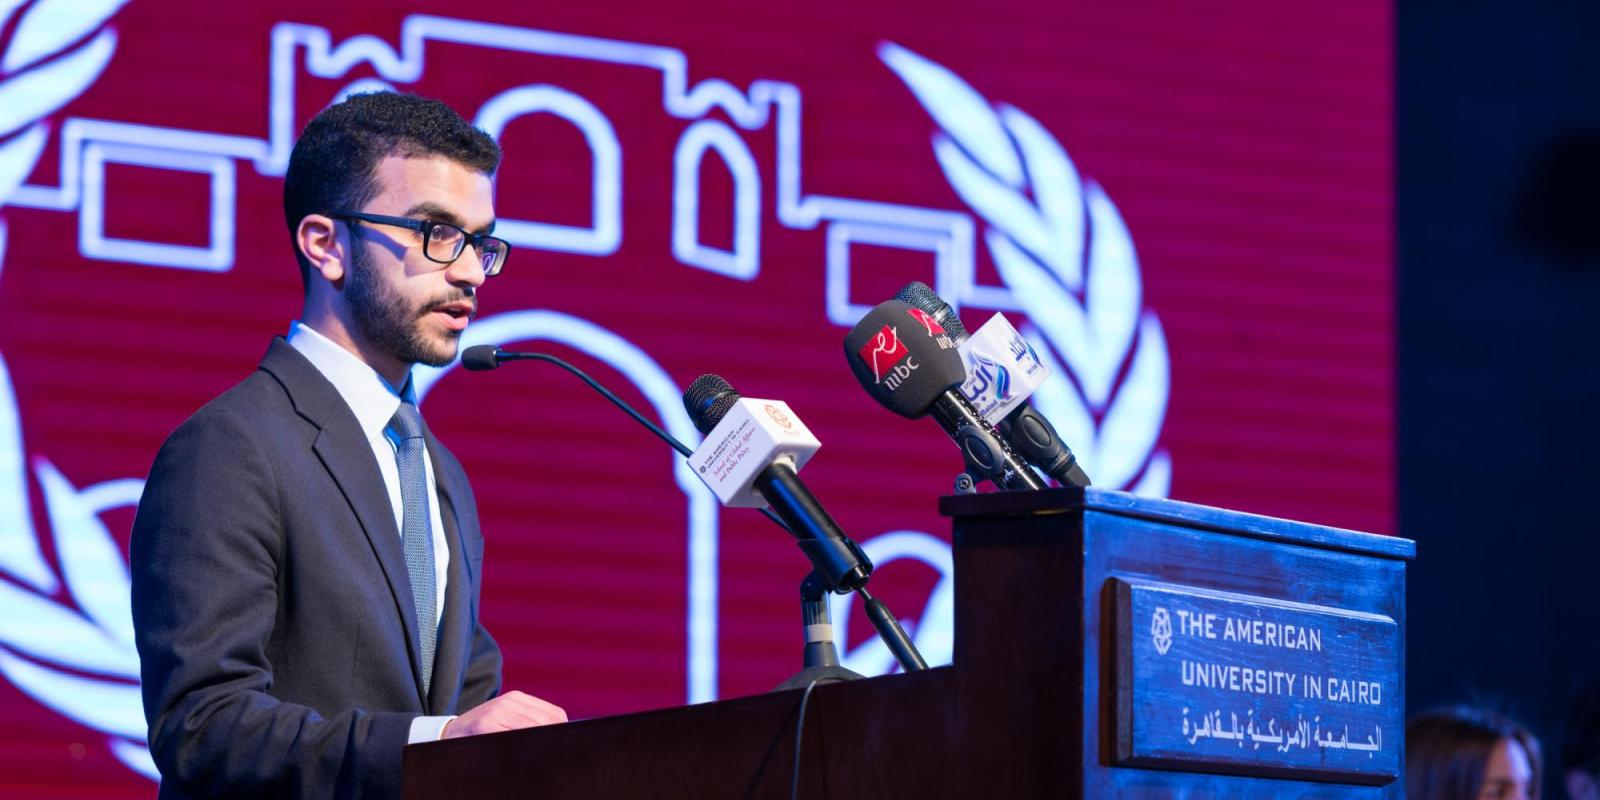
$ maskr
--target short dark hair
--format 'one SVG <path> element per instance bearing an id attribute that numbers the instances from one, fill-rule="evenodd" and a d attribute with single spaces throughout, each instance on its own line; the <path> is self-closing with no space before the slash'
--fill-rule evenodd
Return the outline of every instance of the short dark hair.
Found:
<path id="1" fill-rule="evenodd" d="M 356 94 L 323 110 L 307 124 L 291 154 L 285 178 L 283 202 L 285 217 L 304 283 L 309 287 L 311 263 L 299 247 L 297 232 L 300 222 L 308 215 L 360 209 L 379 192 L 375 173 L 379 162 L 387 156 L 441 156 L 485 175 L 494 175 L 502 156 L 496 141 L 440 101 L 409 94 L 390 92 Z"/>
<path id="2" fill-rule="evenodd" d="M 1450 706 L 1419 713 L 1406 724 L 1405 796 L 1414 800 L 1436 800 L 1446 798 L 1476 798 L 1480 793 L 1491 754 L 1501 740 L 1517 741 L 1527 755 L 1532 771 L 1531 792 L 1537 797 L 1542 776 L 1542 756 L 1539 742 L 1527 728 L 1508 717 L 1494 711 L 1466 706 Z"/>

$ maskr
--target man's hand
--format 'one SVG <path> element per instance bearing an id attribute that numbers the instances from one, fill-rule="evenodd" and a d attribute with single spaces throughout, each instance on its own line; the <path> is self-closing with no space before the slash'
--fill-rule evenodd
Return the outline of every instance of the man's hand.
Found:
<path id="1" fill-rule="evenodd" d="M 496 697 L 446 723 L 440 739 L 447 739 L 508 730 L 562 723 L 567 721 L 567 715 L 563 709 L 548 702 L 519 691 L 512 691 Z"/>

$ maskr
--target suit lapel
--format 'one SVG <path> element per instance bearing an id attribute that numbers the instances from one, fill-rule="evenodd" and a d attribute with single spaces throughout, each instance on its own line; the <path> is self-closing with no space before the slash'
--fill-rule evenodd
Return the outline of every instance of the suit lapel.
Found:
<path id="1" fill-rule="evenodd" d="M 315 367 L 281 338 L 275 338 L 260 367 L 276 376 L 287 391 L 298 413 L 320 428 L 313 449 L 353 511 L 384 574 L 405 632 L 409 659 L 418 699 L 427 707 L 421 690 L 419 644 L 415 610 L 402 543 L 382 476 L 372 456 L 372 448 L 354 416 L 337 391 Z"/>
<path id="2" fill-rule="evenodd" d="M 470 648 L 474 608 L 471 608 L 473 579 L 465 546 L 464 525 L 459 507 L 469 497 L 458 483 L 462 478 L 457 471 L 445 467 L 437 440 L 428 431 L 427 444 L 437 485 L 441 519 L 450 555 L 447 574 L 443 612 L 439 628 L 429 706 L 430 714 L 454 713 Z"/>

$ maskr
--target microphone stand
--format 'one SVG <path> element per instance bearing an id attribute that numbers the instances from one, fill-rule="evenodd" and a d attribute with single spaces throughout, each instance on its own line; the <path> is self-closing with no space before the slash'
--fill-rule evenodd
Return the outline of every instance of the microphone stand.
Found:
<path id="1" fill-rule="evenodd" d="M 833 629 L 827 597 L 829 593 L 824 581 L 814 569 L 801 583 L 799 589 L 805 638 L 802 669 L 773 690 L 803 689 L 814 683 L 820 684 L 854 680 L 865 677 L 841 666 L 833 636 Z"/>
<path id="2" fill-rule="evenodd" d="M 805 641 L 802 670 L 778 686 L 774 691 L 805 688 L 813 683 L 821 684 L 859 679 L 863 676 L 841 666 L 833 633 L 826 581 L 815 571 L 811 571 L 799 586 Z M 909 672 L 928 669 L 927 664 L 898 621 L 885 605 L 865 591 L 864 586 L 854 590 L 862 597 L 869 619 L 904 671 Z"/>

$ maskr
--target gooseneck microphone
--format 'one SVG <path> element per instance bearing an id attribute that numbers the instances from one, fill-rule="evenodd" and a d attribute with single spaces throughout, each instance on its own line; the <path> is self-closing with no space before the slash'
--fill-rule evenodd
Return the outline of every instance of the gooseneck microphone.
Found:
<path id="1" fill-rule="evenodd" d="M 503 360 L 510 360 L 528 354 L 512 353 L 493 345 L 476 345 L 466 348 L 461 355 L 461 365 L 469 371 L 484 371 L 497 368 Z"/>
<path id="2" fill-rule="evenodd" d="M 507 351 L 493 345 L 477 345 L 468 348 L 461 353 L 461 365 L 470 371 L 483 371 L 496 369 L 502 362 L 516 360 L 537 360 L 553 364 L 573 374 L 686 458 L 692 454 L 693 450 L 661 428 L 614 393 L 577 367 L 558 357 L 544 353 Z M 777 526 L 788 530 L 787 524 L 769 508 L 764 508 L 760 511 Z"/>
<path id="3" fill-rule="evenodd" d="M 672 447 L 683 456 L 691 455 L 691 449 L 644 416 L 614 393 L 577 367 L 562 359 L 545 353 L 506 351 L 494 345 L 476 345 L 466 348 L 461 355 L 461 365 L 469 371 L 483 371 L 495 369 L 503 362 L 513 360 L 539 360 L 554 364 L 573 374 Z"/>
<path id="4" fill-rule="evenodd" d="M 693 423 L 707 438 L 690 460 L 725 505 L 756 505 L 763 501 L 782 519 L 819 576 L 832 592 L 847 593 L 864 587 L 872 571 L 871 561 L 835 522 L 798 477 L 796 471 L 819 445 L 784 403 L 744 399 L 721 377 L 710 373 L 697 378 L 683 394 L 684 405 Z"/>
<path id="5" fill-rule="evenodd" d="M 793 447 L 788 458 L 776 458 L 760 475 L 764 492 L 748 484 L 740 497 L 718 497 L 727 505 L 759 505 L 750 500 L 757 495 L 771 505 L 761 511 L 794 536 L 823 579 L 841 593 L 863 588 L 872 568 L 870 560 L 838 527 L 794 474 Z M 544 353 L 507 351 L 492 345 L 479 345 L 466 348 L 461 355 L 461 365 L 470 371 L 486 371 L 512 360 L 538 360 L 552 363 L 573 374 L 687 458 L 695 452 L 647 418 L 607 388 L 575 366 L 558 357 Z M 706 434 L 742 399 L 723 379 L 708 374 L 695 382 L 683 397 L 692 422 Z"/>
<path id="6" fill-rule="evenodd" d="M 958 390 L 967 375 L 955 341 L 925 312 L 899 300 L 888 300 L 875 307 L 856 324 L 844 339 L 845 357 L 860 384 L 874 399 L 893 412 L 910 419 L 931 415 L 960 448 L 969 466 L 1000 489 L 1015 490 L 1047 489 L 1044 482 L 1016 453 Z"/>
<path id="7" fill-rule="evenodd" d="M 1091 481 L 1050 421 L 1025 400 L 1002 419 L 998 427 L 1009 444 L 1030 463 L 1065 486 L 1088 487 Z M 896 293 L 895 298 L 927 313 L 942 326 L 958 346 L 969 337 L 965 327 L 953 309 L 927 285 L 913 280 Z"/>

